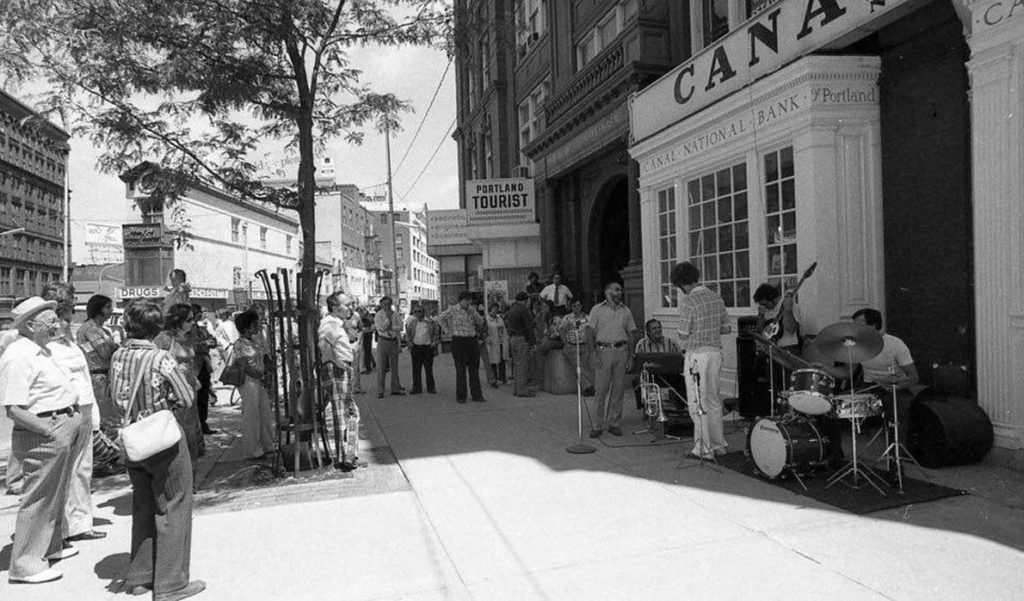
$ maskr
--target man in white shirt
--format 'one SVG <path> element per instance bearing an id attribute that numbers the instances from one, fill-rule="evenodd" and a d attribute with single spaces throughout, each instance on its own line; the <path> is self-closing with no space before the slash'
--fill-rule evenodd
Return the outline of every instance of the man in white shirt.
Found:
<path id="1" fill-rule="evenodd" d="M 883 350 L 875 357 L 861 363 L 864 382 L 878 384 L 884 388 L 878 392 L 883 401 L 883 411 L 888 422 L 893 423 L 894 417 L 898 415 L 900 440 L 905 444 L 909 417 L 909 409 L 914 397 L 912 389 L 919 382 L 919 375 L 908 347 L 901 339 L 885 332 L 883 318 L 879 311 L 870 308 L 856 311 L 853 315 L 853 320 L 859 324 L 873 327 L 883 335 Z M 894 384 L 896 388 L 896 413 L 893 407 L 892 388 Z"/>
<path id="2" fill-rule="evenodd" d="M 78 394 L 65 373 L 53 360 L 46 346 L 60 328 L 60 320 L 55 312 L 56 303 L 31 296 L 14 308 L 11 328 L 19 332 L 20 337 L 8 346 L 0 357 L 0 401 L 14 425 L 12 436 L 12 452 L 17 454 L 23 467 L 24 483 L 16 525 L 9 572 L 9 582 L 37 584 L 62 578 L 62 573 L 49 567 L 48 560 L 66 559 L 77 554 L 77 549 L 62 546 L 62 527 L 72 467 L 72 453 L 79 443 L 82 417 L 78 405 Z"/>
<path id="3" fill-rule="evenodd" d="M 232 312 L 224 308 L 217 313 L 218 322 L 213 333 L 218 342 L 221 351 L 225 351 L 229 347 L 239 338 L 239 333 L 234 323 Z"/>
<path id="4" fill-rule="evenodd" d="M 550 302 L 552 306 L 552 314 L 556 316 L 565 316 L 569 311 L 573 295 L 569 288 L 562 283 L 560 272 L 555 271 L 552 276 L 552 283 L 547 286 L 541 291 L 539 296 L 542 300 Z"/>

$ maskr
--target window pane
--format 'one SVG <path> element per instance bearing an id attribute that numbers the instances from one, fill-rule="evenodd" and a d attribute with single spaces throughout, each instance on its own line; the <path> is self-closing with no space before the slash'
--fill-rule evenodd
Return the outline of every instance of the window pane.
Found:
<path id="1" fill-rule="evenodd" d="M 746 193 L 739 193 L 734 196 L 734 207 L 735 213 L 734 218 L 738 221 L 745 220 L 748 216 L 747 197 Z"/>
<path id="2" fill-rule="evenodd" d="M 789 244 L 784 247 L 784 265 L 785 273 L 796 273 L 798 269 L 797 264 L 797 248 L 796 244 Z"/>
<path id="3" fill-rule="evenodd" d="M 731 225 L 719 226 L 718 249 L 722 252 L 733 250 L 733 234 Z"/>
<path id="4" fill-rule="evenodd" d="M 746 168 L 745 164 L 735 166 L 732 170 L 734 190 L 738 191 L 745 190 L 747 186 L 746 177 Z"/>
<path id="5" fill-rule="evenodd" d="M 719 293 L 723 299 L 724 303 L 729 307 L 733 307 L 737 306 L 735 299 L 735 291 L 734 284 L 730 281 L 721 281 Z M 726 278 L 723 275 L 723 280 Z"/>
<path id="6" fill-rule="evenodd" d="M 704 259 L 704 268 L 702 271 L 702 276 L 704 280 L 713 281 L 718 279 L 717 270 L 717 261 L 714 257 Z"/>
<path id="7" fill-rule="evenodd" d="M 777 184 L 766 184 L 766 211 L 769 213 L 778 213 L 780 205 L 779 194 L 779 188 Z"/>
<path id="8" fill-rule="evenodd" d="M 783 237 L 788 241 L 796 241 L 796 215 L 795 211 L 790 211 L 783 214 L 782 225 Z"/>
<path id="9" fill-rule="evenodd" d="M 783 272 L 783 261 L 780 247 L 775 246 L 768 249 L 768 273 L 772 276 L 780 276 Z"/>
<path id="10" fill-rule="evenodd" d="M 703 230 L 703 234 L 705 248 L 704 249 L 705 254 L 712 254 L 718 252 L 716 230 L 713 228 Z"/>
<path id="11" fill-rule="evenodd" d="M 748 306 L 752 304 L 752 296 L 751 296 L 749 280 L 740 280 L 736 282 L 736 288 L 737 306 Z"/>
<path id="12" fill-rule="evenodd" d="M 721 171 L 719 171 L 716 176 L 717 186 L 717 196 L 724 196 L 729 194 L 731 190 L 730 172 L 729 168 Z"/>
<path id="13" fill-rule="evenodd" d="M 703 214 L 703 222 L 705 226 L 714 225 L 717 221 L 715 211 L 715 202 L 713 201 L 702 204 Z"/>
<path id="14" fill-rule="evenodd" d="M 688 188 L 687 186 L 688 195 L 688 199 L 689 204 L 696 204 L 700 202 L 700 181 L 695 179 L 688 182 Z"/>
<path id="15" fill-rule="evenodd" d="M 727 197 L 719 199 L 718 204 L 718 218 L 720 222 L 729 222 L 733 220 L 732 211 L 732 203 L 731 198 L 727 196 Z"/>
<path id="16" fill-rule="evenodd" d="M 773 215 L 768 217 L 767 222 L 767 236 L 768 244 L 777 244 L 781 242 L 780 219 L 778 215 Z"/>
<path id="17" fill-rule="evenodd" d="M 733 260 L 733 256 L 730 252 L 730 254 L 719 255 L 719 272 L 722 279 L 728 279 L 734 277 Z"/>
<path id="18" fill-rule="evenodd" d="M 764 157 L 765 167 L 765 177 L 767 182 L 771 182 L 779 179 L 779 175 L 777 155 L 774 153 L 769 153 Z"/>
<path id="19" fill-rule="evenodd" d="M 782 182 L 782 203 L 783 209 L 795 209 L 795 188 L 793 179 L 787 179 Z"/>
<path id="20" fill-rule="evenodd" d="M 691 206 L 689 210 L 689 223 L 688 227 L 692 230 L 700 229 L 702 225 L 701 220 L 701 210 L 699 205 L 697 206 Z"/>
<path id="21" fill-rule="evenodd" d="M 666 195 L 664 191 L 658 192 L 658 209 L 659 213 L 664 213 L 666 210 Z"/>
<path id="22" fill-rule="evenodd" d="M 734 242 L 736 250 L 749 249 L 749 233 L 748 231 L 749 227 L 747 222 L 739 222 L 735 224 L 735 231 Z"/>
<path id="23" fill-rule="evenodd" d="M 793 147 L 786 147 L 780 151 L 780 155 L 781 173 L 782 177 L 792 177 L 794 174 L 793 151 Z"/>
<path id="24" fill-rule="evenodd" d="M 736 276 L 739 278 L 745 278 L 749 277 L 749 253 L 744 251 L 735 253 L 735 260 Z"/>
<path id="25" fill-rule="evenodd" d="M 706 200 L 714 197 L 715 189 L 714 175 L 709 175 L 701 178 L 702 200 Z"/>
<path id="26" fill-rule="evenodd" d="M 728 31 L 728 0 L 702 0 L 702 10 L 704 30 L 704 46 L 709 45 L 725 35 Z"/>

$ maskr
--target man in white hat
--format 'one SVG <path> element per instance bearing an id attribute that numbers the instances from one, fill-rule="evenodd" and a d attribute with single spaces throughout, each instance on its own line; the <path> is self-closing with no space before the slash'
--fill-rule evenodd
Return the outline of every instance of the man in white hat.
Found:
<path id="1" fill-rule="evenodd" d="M 46 347 L 60 327 L 60 320 L 55 312 L 56 302 L 30 297 L 15 307 L 11 329 L 19 331 L 19 338 L 8 346 L 0 358 L 0 402 L 13 422 L 12 451 L 23 464 L 24 482 L 16 524 L 9 574 L 10 583 L 36 584 L 59 579 L 62 573 L 49 567 L 49 562 L 68 558 L 77 554 L 77 549 L 62 544 L 62 523 L 72 466 L 71 455 L 80 434 L 82 417 L 77 404 L 77 394 L 65 372 L 52 360 Z"/>

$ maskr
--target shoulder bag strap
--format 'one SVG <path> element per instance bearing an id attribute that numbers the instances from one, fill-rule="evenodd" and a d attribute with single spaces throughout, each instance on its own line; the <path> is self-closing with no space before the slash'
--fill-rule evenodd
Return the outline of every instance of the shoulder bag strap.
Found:
<path id="1" fill-rule="evenodd" d="M 122 429 L 131 423 L 132 413 L 136 398 L 142 383 L 146 376 L 146 372 L 152 370 L 153 361 L 153 357 L 145 357 L 140 363 L 139 371 L 133 376 L 133 381 L 129 404 L 126 409 L 124 418 L 122 424 Z"/>

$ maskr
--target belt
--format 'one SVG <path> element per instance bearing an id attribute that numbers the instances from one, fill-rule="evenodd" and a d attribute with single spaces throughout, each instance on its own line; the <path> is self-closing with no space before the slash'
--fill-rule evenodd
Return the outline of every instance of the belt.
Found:
<path id="1" fill-rule="evenodd" d="M 95 370 L 90 370 L 90 374 L 97 375 L 105 375 L 109 374 L 110 369 L 93 369 Z"/>
<path id="2" fill-rule="evenodd" d="M 383 336 L 378 334 L 378 337 L 382 340 L 393 341 L 397 340 L 397 336 Z"/>
<path id="3" fill-rule="evenodd" d="M 566 343 L 575 346 L 585 346 L 588 344 L 585 342 L 568 342 Z"/>
<path id="4" fill-rule="evenodd" d="M 42 412 L 36 415 L 41 418 L 54 417 L 61 415 L 73 416 L 77 412 L 79 411 L 79 406 L 77 404 L 60 409 Z"/>
<path id="5" fill-rule="evenodd" d="M 454 339 L 476 339 L 477 337 L 478 336 L 472 335 L 468 336 L 454 335 L 451 337 Z"/>
<path id="6" fill-rule="evenodd" d="M 626 341 L 618 341 L 616 342 L 596 342 L 596 345 L 601 348 L 619 348 L 629 343 Z"/>

